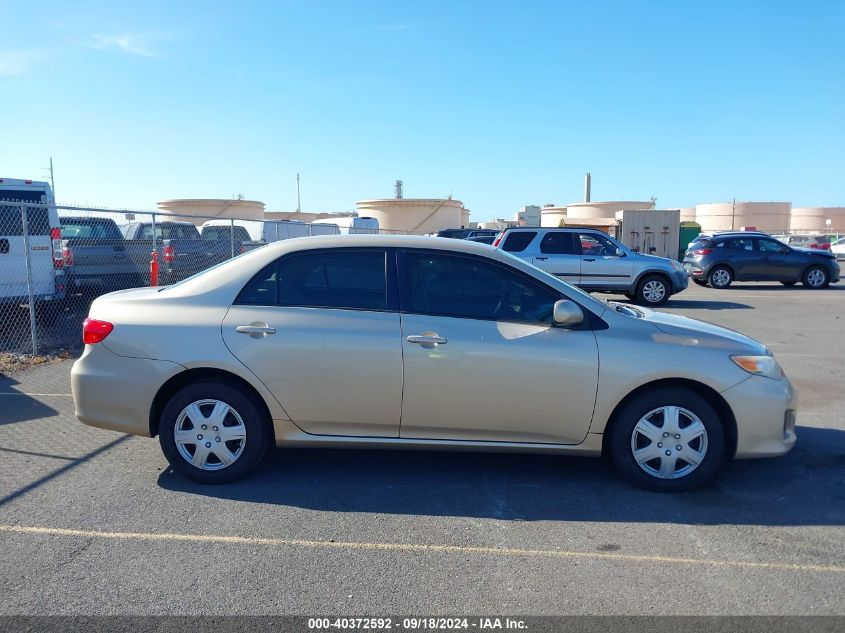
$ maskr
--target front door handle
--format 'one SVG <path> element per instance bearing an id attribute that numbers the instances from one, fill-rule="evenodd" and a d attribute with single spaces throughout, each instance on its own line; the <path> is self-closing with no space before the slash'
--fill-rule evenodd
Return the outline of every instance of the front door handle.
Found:
<path id="1" fill-rule="evenodd" d="M 447 344 L 447 339 L 438 335 L 436 332 L 424 332 L 419 335 L 410 335 L 405 339 L 410 343 L 418 344 L 428 349 L 433 348 L 440 344 Z"/>
<path id="2" fill-rule="evenodd" d="M 263 338 L 269 335 L 276 333 L 276 329 L 267 325 L 266 323 L 260 322 L 254 322 L 247 325 L 242 325 L 236 326 L 236 332 L 247 334 L 253 338 Z"/>
<path id="3" fill-rule="evenodd" d="M 539 261 L 544 261 L 548 259 L 547 257 L 536 257 L 535 259 Z"/>
<path id="4" fill-rule="evenodd" d="M 594 262 L 595 260 L 595 258 L 584 258 L 583 261 L 588 262 Z"/>

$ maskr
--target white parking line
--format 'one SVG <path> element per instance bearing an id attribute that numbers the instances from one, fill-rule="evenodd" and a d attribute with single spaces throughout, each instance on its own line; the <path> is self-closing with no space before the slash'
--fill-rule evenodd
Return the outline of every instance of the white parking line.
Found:
<path id="1" fill-rule="evenodd" d="M 426 553 L 491 555 L 516 557 L 590 559 L 624 562 L 638 562 L 744 568 L 768 570 L 845 574 L 845 566 L 734 560 L 715 560 L 652 555 L 644 555 L 550 549 L 535 549 L 406 543 L 323 541 L 259 537 L 168 533 L 118 532 L 15 525 L 0 525 L 0 532 L 42 536 L 96 538 L 113 540 L 208 543 L 226 545 L 238 545 L 358 550 L 417 552 Z"/>

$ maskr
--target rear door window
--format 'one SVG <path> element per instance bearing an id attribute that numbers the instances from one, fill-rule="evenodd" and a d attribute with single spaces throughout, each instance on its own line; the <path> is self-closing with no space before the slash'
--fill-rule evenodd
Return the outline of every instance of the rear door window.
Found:
<path id="1" fill-rule="evenodd" d="M 540 251 L 544 254 L 561 254 L 574 255 L 580 252 L 576 250 L 575 233 L 554 231 L 546 234 L 542 239 L 540 245 Z"/>
<path id="2" fill-rule="evenodd" d="M 273 263 L 256 276 L 241 292 L 236 304 L 316 307 L 365 310 L 387 310 L 385 251 L 350 250 L 346 251 L 337 250 L 332 252 L 321 251 L 292 255 Z"/>
<path id="3" fill-rule="evenodd" d="M 538 234 L 532 231 L 513 231 L 511 232 L 507 232 L 502 249 L 508 252 L 523 252 Z"/>

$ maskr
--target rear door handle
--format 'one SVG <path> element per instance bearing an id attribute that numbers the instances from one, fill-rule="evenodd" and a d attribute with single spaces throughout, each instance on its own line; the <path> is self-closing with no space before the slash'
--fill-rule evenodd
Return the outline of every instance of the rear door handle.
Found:
<path id="1" fill-rule="evenodd" d="M 584 258 L 583 261 L 588 262 L 592 262 L 596 261 L 595 258 Z"/>
<path id="2" fill-rule="evenodd" d="M 440 344 L 447 344 L 447 339 L 438 335 L 436 332 L 424 332 L 419 335 L 410 335 L 406 338 L 407 342 L 421 345 L 425 348 L 433 348 Z"/>
<path id="3" fill-rule="evenodd" d="M 276 329 L 267 325 L 266 323 L 254 322 L 248 325 L 242 325 L 236 326 L 236 332 L 247 334 L 253 338 L 262 338 L 276 333 Z"/>
<path id="4" fill-rule="evenodd" d="M 535 257 L 536 260 L 540 261 L 544 261 L 548 259 L 548 257 Z"/>

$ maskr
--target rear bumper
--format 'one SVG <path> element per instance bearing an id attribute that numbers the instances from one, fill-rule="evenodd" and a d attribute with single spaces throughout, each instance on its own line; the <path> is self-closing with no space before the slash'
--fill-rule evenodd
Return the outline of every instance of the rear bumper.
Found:
<path id="1" fill-rule="evenodd" d="M 757 376 L 750 376 L 749 378 L 722 393 L 735 416 L 737 428 L 737 442 L 736 459 L 780 456 L 792 449 L 796 442 L 796 434 L 794 428 L 797 405 L 797 395 L 787 379 L 778 380 Z"/>
<path id="2" fill-rule="evenodd" d="M 88 425 L 137 435 L 150 436 L 149 417 L 152 402 L 161 385 L 184 368 L 176 362 L 133 358 L 116 355 L 103 344 L 86 346 L 85 352 L 74 364 L 71 371 L 71 383 L 75 406 L 75 415 L 79 420 Z"/>

